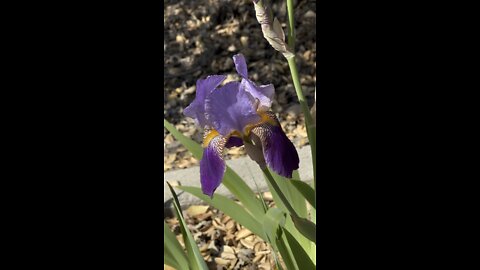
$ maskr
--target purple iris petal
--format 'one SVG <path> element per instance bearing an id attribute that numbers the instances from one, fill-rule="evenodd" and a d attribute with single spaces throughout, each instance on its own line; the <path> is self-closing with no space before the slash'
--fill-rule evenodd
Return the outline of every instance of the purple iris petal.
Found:
<path id="1" fill-rule="evenodd" d="M 202 190 L 205 195 L 212 197 L 214 192 L 220 184 L 223 178 L 226 168 L 225 162 L 223 159 L 223 148 L 225 144 L 225 139 L 221 136 L 217 136 L 210 140 L 208 146 L 204 150 L 202 159 L 200 162 L 200 177 Z"/>
<path id="2" fill-rule="evenodd" d="M 235 131 L 244 132 L 244 128 L 248 125 L 260 122 L 261 118 L 257 113 L 253 105 L 253 100 L 251 96 L 238 86 L 241 84 L 237 82 L 230 82 L 222 87 L 212 92 L 206 99 L 205 112 L 206 110 L 206 119 L 221 135 L 226 136 Z"/>
<path id="3" fill-rule="evenodd" d="M 270 168 L 278 174 L 285 177 L 291 178 L 293 170 L 299 169 L 299 159 L 297 151 L 293 144 L 284 133 L 280 125 L 272 125 L 269 123 L 264 123 L 252 129 L 252 133 L 260 138 L 262 145 L 264 157 L 267 164 Z M 278 122 L 274 116 L 271 118 Z M 270 117 L 274 113 L 269 113 Z"/>
<path id="4" fill-rule="evenodd" d="M 257 86 L 254 82 L 248 79 L 248 75 L 247 66 L 244 56 L 242 54 L 238 54 L 233 57 L 234 62 L 238 74 L 243 77 L 241 84 L 241 87 L 245 89 L 248 92 L 255 98 L 259 99 L 259 110 L 263 111 L 267 111 L 271 106 L 274 93 L 274 87 L 272 84 L 266 85 Z"/>
<path id="5" fill-rule="evenodd" d="M 238 74 L 242 76 L 244 79 L 248 78 L 248 73 L 246 61 L 243 55 L 242 54 L 238 54 L 233 56 L 233 60 Z"/>
<path id="6" fill-rule="evenodd" d="M 247 79 L 242 79 L 241 83 L 241 87 L 243 88 L 255 98 L 259 100 L 259 106 L 258 110 L 263 111 L 267 111 L 271 106 L 274 93 L 274 87 L 272 84 L 266 85 L 257 86 L 256 84 L 251 81 Z"/>
<path id="7" fill-rule="evenodd" d="M 225 146 L 225 147 L 229 148 L 234 147 L 239 147 L 243 145 L 243 141 L 242 139 L 237 137 L 231 136 L 228 140 Z"/>
<path id="8" fill-rule="evenodd" d="M 207 123 L 205 116 L 205 99 L 221 82 L 225 80 L 227 76 L 223 75 L 211 75 L 205 79 L 201 79 L 197 80 L 196 87 L 196 96 L 193 102 L 189 106 L 184 109 L 184 114 L 189 117 L 195 119 L 197 123 L 203 128 Z"/>
<path id="9" fill-rule="evenodd" d="M 280 126 L 271 126 L 271 135 L 267 138 L 266 142 L 268 142 L 264 146 L 264 153 L 267 164 L 270 168 L 278 174 L 291 179 L 293 170 L 299 169 L 299 159 L 298 154 L 292 142 L 288 138 L 283 131 Z"/>

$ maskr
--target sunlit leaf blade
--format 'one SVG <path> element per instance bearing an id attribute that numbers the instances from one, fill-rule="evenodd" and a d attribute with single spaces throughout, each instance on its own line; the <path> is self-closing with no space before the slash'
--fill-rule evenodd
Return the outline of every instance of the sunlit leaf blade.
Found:
<path id="1" fill-rule="evenodd" d="M 172 267 L 176 269 L 182 269 L 181 267 L 175 259 L 175 256 L 171 254 L 171 252 L 170 251 L 165 249 L 165 242 L 164 245 L 164 264 Z M 188 263 L 187 266 L 188 268 Z"/>
<path id="2" fill-rule="evenodd" d="M 291 181 L 287 179 L 274 173 L 268 168 L 262 169 L 266 180 L 275 202 L 278 207 L 282 209 L 291 214 L 294 214 L 298 216 L 305 217 L 307 216 L 306 201 L 297 189 L 288 181 Z"/>
<path id="3" fill-rule="evenodd" d="M 293 208 L 289 201 L 281 190 L 277 182 L 272 175 L 268 169 L 263 169 L 263 171 L 270 189 L 272 193 L 274 199 L 279 208 L 283 209 L 290 214 L 291 217 L 296 217 L 301 219 L 303 218 L 298 217 L 296 212 Z M 308 243 L 308 239 L 299 232 L 291 219 L 287 219 L 287 222 L 285 226 L 289 229 L 292 234 L 299 238 L 298 240 L 305 249 L 306 253 L 310 254 L 310 244 Z M 290 188 L 295 189 L 292 185 Z M 306 201 L 302 198 L 303 202 Z"/>
<path id="4" fill-rule="evenodd" d="M 197 197 L 228 215 L 237 222 L 263 239 L 266 240 L 259 220 L 263 219 L 264 213 L 260 216 L 253 216 L 249 213 L 241 206 L 236 203 L 232 200 L 224 196 L 217 194 L 214 195 L 212 199 L 208 196 L 203 194 L 200 188 L 194 187 L 182 186 L 178 186 L 178 188 L 187 192 Z"/>
<path id="5" fill-rule="evenodd" d="M 279 236 L 279 226 L 284 226 L 286 218 L 286 213 L 281 210 L 278 208 L 270 208 L 267 212 L 265 216 L 263 218 L 263 223 L 262 221 L 263 229 L 264 231 L 271 243 L 275 243 L 275 239 L 280 237 Z"/>
<path id="6" fill-rule="evenodd" d="M 296 217 L 293 215 L 291 215 L 293 221 L 295 225 L 299 232 L 312 242 L 316 243 L 316 225 L 312 222 L 309 220 L 304 218 Z"/>
<path id="7" fill-rule="evenodd" d="M 310 257 L 315 265 L 316 265 L 316 244 L 312 242 L 309 243 L 311 243 L 311 247 L 310 250 L 311 254 Z"/>
<path id="8" fill-rule="evenodd" d="M 316 210 L 317 209 L 313 208 L 311 210 L 311 221 L 316 224 Z"/>
<path id="9" fill-rule="evenodd" d="M 270 247 L 270 251 L 273 257 L 275 264 L 276 268 L 277 266 L 276 270 L 284 270 L 281 263 L 276 251 L 272 248 L 273 244 L 271 243 Z"/>
<path id="10" fill-rule="evenodd" d="M 262 203 L 263 209 L 265 214 L 267 212 L 268 208 L 268 206 L 265 200 L 263 194 L 262 196 L 262 192 L 260 192 L 260 189 L 259 191 L 257 186 L 257 193 L 258 193 L 260 198 L 259 198 Z"/>
<path id="11" fill-rule="evenodd" d="M 250 187 L 246 184 L 244 180 L 229 167 L 227 166 L 226 172 L 222 182 L 225 187 L 238 199 L 253 216 L 262 216 L 265 214 L 263 206 L 261 200 L 257 198 L 255 194 Z"/>
<path id="12" fill-rule="evenodd" d="M 281 200 L 278 194 L 278 193 L 272 185 L 273 184 L 269 181 L 267 181 L 267 184 L 271 193 L 276 206 L 277 207 L 288 213 L 289 211 L 283 202 L 283 200 Z"/>
<path id="13" fill-rule="evenodd" d="M 284 226 L 286 219 L 286 213 L 278 208 L 270 208 L 267 212 L 263 219 L 262 223 L 263 229 L 266 235 L 267 240 L 280 254 L 288 270 L 289 269 L 298 269 L 293 259 L 293 255 L 289 249 L 288 244 L 284 243 L 285 242 L 282 236 L 282 231 L 281 226 Z"/>
<path id="14" fill-rule="evenodd" d="M 301 180 L 298 170 L 294 170 L 292 174 L 292 179 L 295 179 L 301 181 Z"/>
<path id="15" fill-rule="evenodd" d="M 263 215 L 265 213 L 263 209 L 261 201 L 256 197 L 254 193 L 244 181 L 244 180 L 235 173 L 232 169 L 227 166 L 224 178 L 223 177 L 222 183 L 246 208 L 247 210 L 255 216 L 259 215 Z M 170 123 L 164 119 L 164 127 L 184 146 L 191 152 L 196 159 L 201 160 L 203 153 L 203 149 L 200 144 L 190 139 L 185 136 L 180 132 Z"/>
<path id="16" fill-rule="evenodd" d="M 168 226 L 164 220 L 164 259 L 166 264 L 178 269 L 188 269 L 188 260 L 184 251 L 180 244 L 173 233 Z"/>
<path id="17" fill-rule="evenodd" d="M 306 270 L 315 269 L 315 265 L 314 264 L 310 259 L 309 255 L 308 255 L 294 236 L 287 230 L 283 229 L 283 232 L 289 244 L 289 245 L 299 269 Z"/>
<path id="18" fill-rule="evenodd" d="M 209 270 L 202 256 L 201 255 L 199 250 L 184 220 L 181 208 L 176 194 L 170 184 L 167 182 L 168 185 L 172 194 L 175 211 L 177 216 L 187 252 L 187 258 L 193 270 Z"/>
<path id="19" fill-rule="evenodd" d="M 290 215 L 286 218 L 286 222 L 284 228 L 290 232 L 297 240 L 300 244 L 306 253 L 310 255 L 310 257 L 316 256 L 312 254 L 311 245 L 311 241 L 301 234 L 295 226 L 293 221 Z"/>
<path id="20" fill-rule="evenodd" d="M 311 186 L 304 182 L 303 181 L 295 180 L 291 179 L 293 180 L 290 180 L 291 183 L 314 208 L 315 206 L 315 192 Z"/>
<path id="21" fill-rule="evenodd" d="M 309 126 L 307 125 L 308 136 L 310 144 L 312 156 L 313 173 L 314 177 L 313 186 L 313 188 L 316 192 L 316 125 Z M 312 205 L 315 207 L 316 207 L 316 205 Z"/>
<path id="22" fill-rule="evenodd" d="M 275 238 L 276 245 L 288 270 L 301 270 L 303 269 L 299 269 L 293 257 L 292 251 L 290 249 L 287 242 L 282 239 L 285 237 L 281 237 L 276 239 Z M 282 235 L 283 236 L 283 232 Z"/>
<path id="23" fill-rule="evenodd" d="M 286 198 L 295 211 L 296 214 L 301 217 L 307 217 L 306 201 L 303 195 L 295 188 L 291 182 L 291 179 L 286 178 L 277 174 L 269 169 L 270 172 L 274 180 L 280 189 L 283 194 Z M 271 190 L 273 197 L 279 199 L 279 195 L 276 190 Z M 273 194 L 275 192 L 277 194 Z"/>

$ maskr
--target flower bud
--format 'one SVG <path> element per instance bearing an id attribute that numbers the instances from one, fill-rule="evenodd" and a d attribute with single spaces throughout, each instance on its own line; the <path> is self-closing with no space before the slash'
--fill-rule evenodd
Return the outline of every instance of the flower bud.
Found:
<path id="1" fill-rule="evenodd" d="M 288 45 L 285 41 L 285 35 L 280 23 L 277 18 L 272 15 L 271 9 L 265 0 L 253 0 L 257 19 L 261 26 L 263 35 L 274 49 L 280 52 L 288 59 L 292 58 L 294 55 Z"/>

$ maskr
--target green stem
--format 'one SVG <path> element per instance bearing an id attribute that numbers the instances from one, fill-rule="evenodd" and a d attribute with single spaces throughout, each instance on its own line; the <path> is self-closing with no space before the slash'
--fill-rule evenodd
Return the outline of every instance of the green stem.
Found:
<path id="1" fill-rule="evenodd" d="M 295 61 L 295 57 L 291 57 L 293 58 L 287 59 L 288 63 L 291 73 L 294 86 L 300 104 L 303 112 L 305 115 L 305 120 L 307 124 L 312 125 L 313 125 L 313 120 L 309 110 L 308 105 L 303 94 L 303 91 L 301 86 L 299 77 L 296 64 Z"/>
<path id="2" fill-rule="evenodd" d="M 287 60 L 290 69 L 295 90 L 305 118 L 308 139 L 310 144 L 312 157 L 314 178 L 314 189 L 316 192 L 316 126 L 315 126 L 302 90 L 296 65 L 295 56 Z M 294 23 L 294 9 L 293 0 L 287 0 L 288 24 L 289 28 L 287 34 L 288 32 L 288 43 L 294 53 L 295 40 Z"/>
<path id="3" fill-rule="evenodd" d="M 295 41 L 294 22 L 294 13 L 293 0 L 286 0 L 287 4 L 288 20 L 288 33 L 287 31 L 288 44 L 292 51 L 293 53 L 295 50 Z"/>
<path id="4" fill-rule="evenodd" d="M 296 64 L 295 61 L 295 56 L 287 60 L 289 65 L 295 90 L 305 118 L 307 133 L 311 149 L 313 166 L 314 170 L 314 188 L 316 191 L 316 149 L 315 126 L 306 101 L 303 92 L 300 82 Z"/>
<path id="5" fill-rule="evenodd" d="M 280 199 L 287 209 L 291 215 L 298 217 L 298 216 L 291 205 L 288 200 L 283 193 L 280 188 L 275 181 L 268 168 L 263 168 L 262 170 L 265 175 L 275 191 L 278 195 L 280 198 Z"/>

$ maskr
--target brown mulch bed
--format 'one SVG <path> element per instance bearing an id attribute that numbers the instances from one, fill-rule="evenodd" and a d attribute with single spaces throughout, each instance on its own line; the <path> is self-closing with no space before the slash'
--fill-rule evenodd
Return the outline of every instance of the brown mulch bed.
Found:
<path id="1" fill-rule="evenodd" d="M 273 83 L 276 89 L 276 95 L 272 108 L 277 115 L 287 135 L 297 147 L 307 144 L 306 132 L 287 63 L 281 54 L 272 49 L 262 35 L 261 29 L 255 18 L 254 8 L 251 0 L 230 1 L 222 0 L 175 1 L 166 0 L 164 8 L 164 94 L 165 98 L 164 117 L 178 128 L 181 132 L 201 143 L 202 132 L 194 125 L 193 120 L 183 116 L 183 109 L 195 98 L 195 84 L 197 79 L 213 74 L 228 74 L 228 80 L 240 80 L 235 70 L 232 58 L 234 54 L 241 53 L 245 55 L 249 70 L 249 77 L 259 84 Z M 313 104 L 316 79 L 316 33 L 315 16 L 316 8 L 315 1 L 296 1 L 295 15 L 297 44 L 296 42 L 296 52 L 302 86 L 309 106 Z M 189 167 L 198 163 L 185 148 L 179 143 L 164 129 L 164 171 Z M 286 30 L 286 6 L 284 1 L 273 1 L 273 10 Z M 234 148 L 227 152 L 226 159 L 234 158 L 245 155 L 243 148 Z"/>
<path id="2" fill-rule="evenodd" d="M 213 270 L 230 269 L 256 269 L 267 270 L 274 269 L 274 261 L 270 245 L 233 220 L 222 212 L 206 205 L 193 205 L 183 211 L 187 225 L 199 248 L 201 253 L 209 268 Z M 175 234 L 180 244 L 184 247 L 183 237 L 180 230 L 177 218 L 166 218 L 165 220 L 169 227 Z M 262 195 L 270 208 L 274 205 L 270 192 L 266 192 Z"/>

